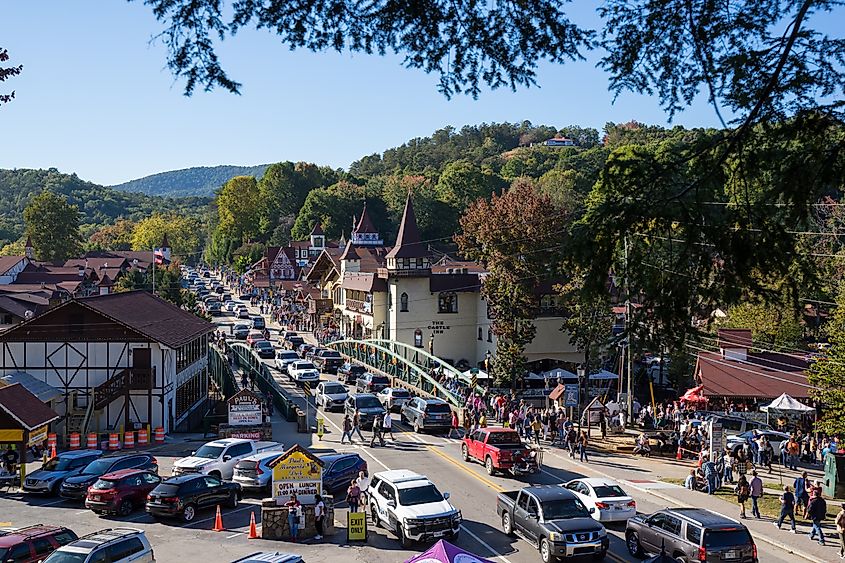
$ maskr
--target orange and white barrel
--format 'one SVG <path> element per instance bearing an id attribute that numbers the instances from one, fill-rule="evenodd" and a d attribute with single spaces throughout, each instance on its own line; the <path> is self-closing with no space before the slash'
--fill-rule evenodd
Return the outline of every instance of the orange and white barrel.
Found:
<path id="1" fill-rule="evenodd" d="M 124 448 L 130 449 L 134 448 L 135 442 L 134 431 L 128 431 L 124 433 Z"/>
<path id="2" fill-rule="evenodd" d="M 75 450 L 80 448 L 80 433 L 76 432 L 72 432 L 69 436 L 69 446 L 71 450 Z"/>
<path id="3" fill-rule="evenodd" d="M 87 449 L 97 449 L 97 434 L 93 432 L 91 432 L 87 434 Z"/>
<path id="4" fill-rule="evenodd" d="M 48 442 L 47 445 L 49 450 L 50 449 L 55 448 L 57 445 L 57 435 L 54 433 L 49 433 L 47 438 Z"/>
<path id="5" fill-rule="evenodd" d="M 165 439 L 165 435 L 163 427 L 160 426 L 155 429 L 154 437 L 155 443 L 159 444 L 163 443 Z"/>
<path id="6" fill-rule="evenodd" d="M 108 445 L 110 450 L 118 450 L 120 445 L 119 442 L 119 433 L 109 433 L 109 441 Z"/>
<path id="7" fill-rule="evenodd" d="M 137 441 L 137 445 L 140 447 L 145 447 L 149 444 L 148 436 L 148 432 L 146 428 L 142 428 L 138 430 Z"/>

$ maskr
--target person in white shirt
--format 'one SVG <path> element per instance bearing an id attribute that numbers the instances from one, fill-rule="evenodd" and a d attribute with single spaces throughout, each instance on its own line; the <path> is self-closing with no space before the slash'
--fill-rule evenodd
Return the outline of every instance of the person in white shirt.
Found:
<path id="1" fill-rule="evenodd" d="M 361 502 L 362 506 L 366 506 L 366 501 L 368 493 L 368 489 L 371 480 L 365 471 L 361 470 L 357 478 L 356 479 L 356 483 L 361 492 Z"/>
<path id="2" fill-rule="evenodd" d="M 317 535 L 313 538 L 320 541 L 323 537 L 323 527 L 325 515 L 325 505 L 320 494 L 315 495 L 315 502 L 316 502 L 314 511 L 315 517 L 315 524 Z"/>
<path id="3" fill-rule="evenodd" d="M 395 440 L 394 436 L 392 432 L 392 417 L 389 410 L 385 412 L 382 427 L 383 431 L 383 435 L 389 432 L 391 440 Z"/>

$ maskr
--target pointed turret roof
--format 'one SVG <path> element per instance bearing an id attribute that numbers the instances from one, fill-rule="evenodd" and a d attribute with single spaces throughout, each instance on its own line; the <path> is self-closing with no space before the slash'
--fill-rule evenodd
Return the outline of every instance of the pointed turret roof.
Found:
<path id="1" fill-rule="evenodd" d="M 348 260 L 360 260 L 360 257 L 354 247 L 351 240 L 347 244 L 343 253 L 339 258 L 341 261 Z"/>
<path id="2" fill-rule="evenodd" d="M 428 253 L 425 245 L 421 242 L 421 238 L 417 224 L 410 191 L 409 191 L 397 237 L 396 243 L 392 250 L 387 254 L 387 258 L 418 258 L 427 257 Z"/>
<path id="3" fill-rule="evenodd" d="M 367 206 L 365 201 L 361 216 L 356 227 L 355 228 L 354 233 L 362 234 L 365 233 L 378 233 L 367 211 Z"/>
<path id="4" fill-rule="evenodd" d="M 25 247 L 26 248 L 31 248 L 33 247 L 31 239 L 31 236 L 28 236 L 26 240 Z"/>
<path id="5" fill-rule="evenodd" d="M 320 222 L 318 221 L 314 226 L 310 234 L 313 235 L 324 235 L 324 231 L 323 230 Z"/>
<path id="6" fill-rule="evenodd" d="M 160 247 L 161 248 L 170 248 L 170 245 L 167 236 L 167 234 L 165 233 L 161 242 Z"/>

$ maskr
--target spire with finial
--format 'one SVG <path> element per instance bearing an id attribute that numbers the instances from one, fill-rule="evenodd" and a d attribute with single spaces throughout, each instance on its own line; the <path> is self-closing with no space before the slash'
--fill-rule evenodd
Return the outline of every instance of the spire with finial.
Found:
<path id="1" fill-rule="evenodd" d="M 34 260 L 34 250 L 31 239 L 31 236 L 28 236 L 25 243 L 25 254 L 26 258 L 30 260 Z"/>
<path id="2" fill-rule="evenodd" d="M 416 219 L 410 191 L 409 189 L 404 210 L 395 245 L 386 256 L 389 268 L 391 264 L 396 264 L 396 258 L 413 259 L 422 259 L 424 264 L 424 268 L 430 267 L 428 262 L 429 258 L 427 247 L 422 243 L 420 234 Z"/>

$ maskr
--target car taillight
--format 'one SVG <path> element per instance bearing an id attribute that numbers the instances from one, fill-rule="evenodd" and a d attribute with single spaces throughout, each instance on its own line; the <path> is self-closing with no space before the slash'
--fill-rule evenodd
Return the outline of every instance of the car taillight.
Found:
<path id="1" fill-rule="evenodd" d="M 754 559 L 755 563 L 758 561 L 758 553 L 756 544 L 752 543 L 753 557 L 753 561 Z"/>
<path id="2" fill-rule="evenodd" d="M 178 504 L 179 501 L 178 497 L 165 497 L 160 500 L 163 501 L 161 502 Z"/>
<path id="3" fill-rule="evenodd" d="M 602 509 L 605 510 L 610 508 L 610 507 L 607 503 L 601 502 L 596 502 L 595 505 L 598 509 Z"/>
<path id="4" fill-rule="evenodd" d="M 148 502 L 153 500 L 153 498 L 151 494 L 148 494 L 146 498 Z"/>
<path id="5" fill-rule="evenodd" d="M 264 473 L 264 472 L 261 468 L 257 468 L 256 470 L 256 474 L 259 475 L 263 475 Z"/>
<path id="6" fill-rule="evenodd" d="M 631 508 L 636 508 L 636 502 L 635 500 L 631 500 L 631 501 L 627 503 L 627 506 Z"/>
<path id="7" fill-rule="evenodd" d="M 702 562 L 706 562 L 707 556 L 706 548 L 702 546 L 700 546 L 698 550 L 698 560 Z"/>
<path id="8" fill-rule="evenodd" d="M 153 457 L 152 456 L 150 463 L 157 466 L 158 464 L 157 458 Z"/>

